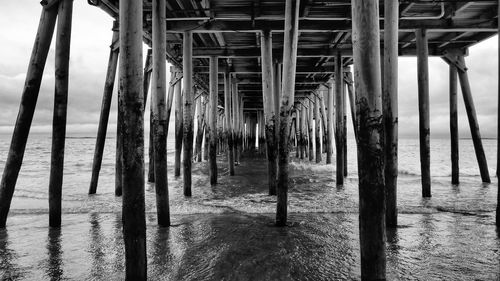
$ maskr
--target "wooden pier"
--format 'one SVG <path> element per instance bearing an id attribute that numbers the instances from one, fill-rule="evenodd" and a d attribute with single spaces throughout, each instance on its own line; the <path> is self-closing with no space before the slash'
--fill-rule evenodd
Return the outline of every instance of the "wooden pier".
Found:
<path id="1" fill-rule="evenodd" d="M 170 114 L 173 105 L 175 114 L 175 177 L 182 176 L 184 196 L 192 196 L 192 162 L 208 159 L 210 184 L 216 185 L 220 177 L 217 154 L 227 153 L 228 176 L 238 175 L 238 164 L 244 160 L 242 150 L 256 150 L 255 143 L 267 158 L 269 196 L 277 195 L 276 226 L 287 226 L 290 152 L 295 148 L 297 157 L 318 163 L 335 164 L 332 176 L 341 187 L 347 174 L 347 101 L 353 118 L 359 165 L 361 272 L 362 280 L 386 280 L 385 241 L 387 227 L 397 227 L 398 125 L 398 56 L 412 56 L 418 63 L 418 91 L 420 156 L 423 197 L 431 197 L 430 141 L 429 56 L 441 57 L 449 66 L 451 154 L 451 183 L 459 184 L 457 114 L 457 85 L 460 84 L 482 181 L 489 184 L 490 179 L 473 100 L 466 62 L 469 47 L 498 33 L 498 16 L 500 12 L 497 1 L 338 0 L 329 2 L 313 0 L 248 1 L 226 0 L 142 0 L 88 0 L 89 4 L 98 7 L 115 19 L 110 37 L 112 42 L 104 90 L 89 193 L 96 193 L 106 135 L 115 76 L 119 69 L 118 122 L 116 168 L 116 196 L 123 196 L 123 226 L 126 255 L 126 280 L 145 280 L 147 271 L 144 202 L 144 107 L 151 82 L 151 127 L 148 180 L 155 183 L 159 226 L 170 226 L 166 148 Z M 43 0 L 39 25 L 23 91 L 21 104 L 0 186 L 0 227 L 4 228 L 22 161 L 51 41 L 57 23 L 55 62 L 56 75 L 49 199 L 50 226 L 61 226 L 61 201 L 68 87 L 69 59 L 73 0 Z M 151 48 L 143 65 L 143 42 Z M 171 64 L 170 81 L 167 85 L 167 62 Z M 497 206 L 497 226 L 500 226 L 500 210 Z"/>

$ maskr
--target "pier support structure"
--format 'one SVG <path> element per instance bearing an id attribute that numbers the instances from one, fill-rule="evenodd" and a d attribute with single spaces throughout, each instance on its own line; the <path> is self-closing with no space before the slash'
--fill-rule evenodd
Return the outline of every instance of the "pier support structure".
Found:
<path id="1" fill-rule="evenodd" d="M 64 154 L 66 134 L 66 125 L 68 93 L 71 32 L 73 4 L 73 0 L 63 0 L 59 2 L 58 11 L 55 59 L 55 89 L 54 100 L 52 141 L 50 174 L 49 179 L 49 225 L 52 227 L 61 227 L 61 208 L 64 160 Z"/>
<path id="2" fill-rule="evenodd" d="M 44 69 L 54 30 L 58 11 L 57 6 L 49 8 L 43 7 L 28 67 L 19 110 L 11 141 L 10 147 L 0 185 L 0 228 L 5 228 L 7 218 L 16 183 L 23 159 L 26 145 L 37 101 Z"/>
<path id="3" fill-rule="evenodd" d="M 288 185 L 289 145 L 288 141 L 289 137 L 290 115 L 292 107 L 294 103 L 295 82 L 297 55 L 297 49 L 299 33 L 298 28 L 299 20 L 300 0 L 286 0 L 285 9 L 283 64 L 283 70 L 281 99 L 279 129 L 279 140 L 278 175 L 276 226 L 285 226 L 287 222 L 287 207 Z"/>
<path id="4" fill-rule="evenodd" d="M 153 69 L 152 76 L 152 86 L 151 101 L 153 116 L 153 128 L 150 128 L 153 132 L 155 186 L 157 209 L 158 224 L 161 226 L 170 226 L 169 198 L 168 189 L 167 164 L 167 136 L 168 130 L 167 115 L 166 86 L 167 88 L 166 76 L 166 0 L 152 0 L 152 7 L 153 11 L 152 22 L 153 53 L 152 62 Z"/>
<path id="5" fill-rule="evenodd" d="M 174 164 L 174 176 L 179 177 L 181 173 L 181 159 L 183 140 L 183 107 L 184 109 L 183 102 L 183 93 L 181 83 L 176 87 L 174 92 L 175 96 L 174 100 L 175 108 L 174 114 L 175 116 L 175 141 Z"/>
<path id="6" fill-rule="evenodd" d="M 384 44 L 383 67 L 383 106 L 384 122 L 385 144 L 385 174 L 386 196 L 386 227 L 397 227 L 397 187 L 398 165 L 398 32 L 399 10 L 399 2 L 396 0 L 385 0 L 384 9 Z"/>
<path id="7" fill-rule="evenodd" d="M 262 75 L 263 99 L 265 131 L 268 172 L 268 189 L 269 195 L 276 195 L 276 187 L 278 167 L 277 162 L 276 131 L 275 133 L 276 124 L 275 120 L 277 120 L 275 108 L 275 101 L 274 91 L 275 87 L 273 79 L 272 48 L 272 36 L 270 30 L 263 30 L 261 36 L 261 53 L 262 58 L 261 62 L 262 68 Z"/>
<path id="8" fill-rule="evenodd" d="M 232 114 L 232 100 L 231 102 L 232 95 L 231 91 L 232 89 L 231 74 L 226 70 L 224 81 L 224 106 L 225 112 L 224 110 L 225 118 L 225 137 L 227 141 L 227 158 L 229 171 L 229 175 L 232 176 L 235 174 L 234 165 L 234 150 L 233 131 L 232 120 L 234 116 Z"/>
<path id="9" fill-rule="evenodd" d="M 122 123 L 123 170 L 127 171 L 123 173 L 123 199 L 122 210 L 123 234 L 125 245 L 125 280 L 147 280 L 146 243 L 145 207 L 144 148 L 144 122 L 142 56 L 142 1 L 132 1 L 120 0 L 120 29 L 128 32 L 120 32 L 119 82 L 122 95 L 120 104 L 123 108 Z"/>
<path id="10" fill-rule="evenodd" d="M 467 69 L 464 58 L 462 54 L 455 54 L 449 51 L 443 58 L 447 63 L 453 66 L 457 69 L 458 76 L 460 83 L 465 107 L 469 123 L 470 130 L 477 160 L 482 180 L 485 183 L 491 183 L 486 159 L 480 133 L 475 107 L 473 101 L 472 94 L 467 72 Z"/>
<path id="11" fill-rule="evenodd" d="M 92 167 L 92 175 L 89 190 L 89 194 L 95 194 L 97 190 L 98 180 L 101 167 L 105 143 L 108 123 L 114 85 L 117 70 L 119 49 L 117 45 L 119 37 L 118 25 L 118 21 L 114 21 L 113 26 L 113 32 L 110 49 L 108 65 L 104 87 L 99 124 Z"/>
<path id="12" fill-rule="evenodd" d="M 327 139 L 326 144 L 327 142 L 326 164 L 331 164 L 332 162 L 333 148 L 333 137 L 334 131 L 333 133 L 334 111 L 334 90 L 335 84 L 331 81 L 329 82 L 328 91 L 326 96 L 327 104 Z"/>
<path id="13" fill-rule="evenodd" d="M 320 93 L 316 93 L 313 97 L 315 99 L 314 108 L 315 129 L 315 150 L 316 154 L 315 159 L 316 159 L 316 163 L 320 163 L 322 160 L 321 139 L 321 126 L 320 109 L 321 103 L 320 99 L 318 95 Z"/>
<path id="14" fill-rule="evenodd" d="M 339 186 L 344 184 L 344 159 L 345 155 L 344 150 L 344 123 L 344 90 L 342 56 L 340 52 L 338 52 L 335 61 L 335 87 L 336 85 L 335 97 L 336 113 L 335 111 L 336 127 L 335 131 L 336 147 L 336 184 Z"/>
<path id="15" fill-rule="evenodd" d="M 382 91 L 381 86 L 379 12 L 379 2 L 370 0 L 352 0 L 354 70 L 356 79 L 356 93 L 358 97 L 358 135 L 359 139 L 358 146 L 359 202 L 360 241 L 361 257 L 361 280 L 386 280 L 386 260 L 385 243 L 386 239 L 385 218 L 384 148 Z"/>
<path id="16" fill-rule="evenodd" d="M 209 166 L 210 184 L 213 185 L 217 184 L 217 158 L 216 160 L 217 152 L 217 127 L 218 105 L 218 57 L 212 56 L 210 59 L 210 82 L 209 111 L 210 113 L 208 117 L 209 121 L 208 132 L 209 130 Z"/>
<path id="17" fill-rule="evenodd" d="M 417 29 L 415 33 L 416 38 L 417 56 L 418 88 L 419 120 L 419 131 L 420 153 L 421 172 L 422 192 L 422 197 L 431 197 L 431 186 L 430 163 L 430 130 L 429 97 L 428 61 L 428 46 L 427 33 L 425 29 Z"/>
<path id="18" fill-rule="evenodd" d="M 452 184 L 459 184 L 459 144 L 458 125 L 457 102 L 457 70 L 455 66 L 450 64 L 449 67 L 449 96 L 450 118 L 450 128 L 451 150 L 451 158 L 452 178 L 451 180 Z"/>
<path id="19" fill-rule="evenodd" d="M 183 116 L 183 142 L 184 146 L 183 153 L 183 179 L 184 195 L 189 197 L 191 196 L 192 176 L 193 132 L 193 125 L 192 106 L 194 97 L 193 90 L 193 74 L 192 53 L 193 39 L 191 31 L 185 31 L 183 39 Z"/>

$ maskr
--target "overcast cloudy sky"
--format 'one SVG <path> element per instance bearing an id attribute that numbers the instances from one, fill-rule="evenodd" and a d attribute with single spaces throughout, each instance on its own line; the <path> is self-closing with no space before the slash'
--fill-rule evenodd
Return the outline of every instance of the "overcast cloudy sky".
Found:
<path id="1" fill-rule="evenodd" d="M 90 6 L 83 0 L 75 0 L 71 54 L 68 112 L 68 133 L 85 133 L 91 136 L 96 134 L 106 68 L 108 59 L 111 34 L 112 19 L 100 9 Z M 0 133 L 11 134 L 16 118 L 28 63 L 39 19 L 41 8 L 38 0 L 3 1 L 0 13 Z M 470 56 L 466 58 L 476 108 L 483 137 L 496 137 L 497 87 L 498 67 L 497 36 L 471 48 Z M 399 112 L 400 136 L 413 136 L 418 133 L 417 88 L 416 58 L 401 58 L 399 76 Z M 448 136 L 448 67 L 440 58 L 429 58 L 430 76 L 431 108 L 431 133 L 433 137 Z M 54 78 L 54 52 L 55 46 L 54 41 L 50 50 L 32 129 L 33 132 L 50 132 L 52 117 Z M 466 137 L 470 135 L 462 99 L 459 97 L 459 117 L 460 137 Z M 110 119 L 110 123 L 116 124 L 116 98 L 114 100 Z M 110 125 L 111 131 L 117 126 Z"/>

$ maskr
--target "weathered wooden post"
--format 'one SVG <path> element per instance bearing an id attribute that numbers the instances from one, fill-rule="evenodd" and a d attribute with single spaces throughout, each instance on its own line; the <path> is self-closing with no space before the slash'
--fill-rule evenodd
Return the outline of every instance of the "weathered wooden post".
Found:
<path id="1" fill-rule="evenodd" d="M 384 147 L 382 91 L 381 86 L 379 14 L 379 2 L 370 0 L 352 0 L 353 38 L 353 53 L 356 82 L 356 92 L 358 96 L 358 122 L 359 126 L 358 135 L 359 139 L 358 148 L 359 200 L 360 239 L 361 259 L 361 280 L 386 280 L 386 263 L 385 242 L 386 238 L 385 219 L 385 193 L 384 170 Z"/>
<path id="2" fill-rule="evenodd" d="M 64 153 L 66 133 L 67 102 L 68 98 L 69 69 L 70 49 L 72 20 L 73 0 L 63 0 L 59 2 L 56 40 L 55 61 L 55 86 L 52 139 L 51 162 L 49 181 L 49 225 L 52 227 L 61 227 L 61 208 L 64 160 Z"/>
<path id="3" fill-rule="evenodd" d="M 210 184 L 213 185 L 217 184 L 217 161 L 216 157 L 217 153 L 217 132 L 218 92 L 218 57 L 214 56 L 210 56 L 210 80 L 209 113 L 209 124 L 208 128 L 209 134 L 209 166 Z"/>
<path id="4" fill-rule="evenodd" d="M 239 142 L 238 136 L 239 128 L 239 113 L 238 109 L 239 103 L 239 97 L 238 93 L 236 80 L 236 76 L 233 76 L 233 79 L 231 79 L 232 85 L 232 124 L 233 132 L 232 130 L 233 139 L 233 143 L 234 157 L 235 165 L 239 165 L 239 152 L 238 154 Z"/>
<path id="5" fill-rule="evenodd" d="M 346 98 L 346 86 L 347 86 L 344 80 L 342 74 L 342 101 L 343 101 L 342 105 L 343 119 L 342 124 L 343 128 L 342 133 L 343 153 L 343 158 L 344 162 L 343 167 L 343 173 L 344 177 L 348 177 L 347 153 L 347 110 L 346 103 L 347 105 Z"/>
<path id="6" fill-rule="evenodd" d="M 145 209 L 144 186 L 144 132 L 143 101 L 142 45 L 142 1 L 134 1 L 120 0 L 120 41 L 119 78 L 123 111 L 122 121 L 123 147 L 123 169 L 127 172 L 123 172 L 123 201 L 122 208 L 123 234 L 125 245 L 125 254 L 126 280 L 147 280 L 146 243 Z"/>
<path id="7" fill-rule="evenodd" d="M 321 137 L 322 141 L 322 153 L 327 153 L 327 119 L 326 106 L 325 99 L 327 98 L 328 90 L 324 85 L 320 85 L 318 93 L 320 102 L 321 118 L 321 123 L 322 133 Z"/>
<path id="8" fill-rule="evenodd" d="M 230 71 L 226 71 L 225 75 L 224 86 L 224 93 L 225 121 L 226 130 L 225 131 L 225 136 L 227 140 L 227 154 L 229 170 L 229 175 L 232 176 L 234 175 L 234 161 L 233 138 L 233 132 L 232 121 L 231 121 L 233 117 L 232 113 L 231 90 L 232 87 Z"/>
<path id="9" fill-rule="evenodd" d="M 202 161 L 202 145 L 203 139 L 204 121 L 205 105 L 203 99 L 203 95 L 199 95 L 201 96 L 197 99 L 196 105 L 197 109 L 197 132 L 195 140 L 195 155 L 197 160 L 195 161 L 200 162 Z"/>
<path id="10" fill-rule="evenodd" d="M 209 127 L 209 121 L 208 121 L 210 113 L 209 110 L 209 97 L 207 97 L 207 101 L 205 105 L 204 112 L 205 110 L 204 126 L 205 130 L 204 131 L 204 144 L 203 159 L 206 161 L 208 161 L 209 142 L 209 131 L 208 133 Z"/>
<path id="11" fill-rule="evenodd" d="M 322 158 L 321 141 L 320 132 L 321 128 L 320 113 L 320 102 L 321 102 L 317 94 L 318 94 L 317 92 L 314 96 L 315 100 L 314 107 L 315 130 L 315 134 L 316 158 L 316 163 L 317 163 L 321 162 Z"/>
<path id="12" fill-rule="evenodd" d="M 314 107 L 313 103 L 311 99 L 309 99 L 308 114 L 308 141 L 309 161 L 313 161 L 314 160 L 314 156 L 313 137 L 313 113 Z"/>
<path id="13" fill-rule="evenodd" d="M 19 110 L 2 178 L 0 185 L 0 228 L 4 228 L 6 223 L 7 218 L 18 175 L 20 170 L 24 155 L 27 140 L 29 133 L 38 96 L 43 73 L 55 26 L 57 15 L 57 8 L 53 8 L 47 9 L 43 8 L 28 67 Z"/>
<path id="14" fill-rule="evenodd" d="M 452 180 L 452 184 L 459 184 L 459 144 L 458 127 L 457 104 L 457 70 L 455 66 L 450 64 L 449 67 L 449 89 L 450 123 L 451 154 Z"/>
<path id="15" fill-rule="evenodd" d="M 154 182 L 154 144 L 153 125 L 153 100 L 154 99 L 150 98 L 150 122 L 149 126 L 150 130 L 149 137 L 149 144 L 148 155 L 149 159 L 148 174 L 148 182 Z M 144 105 L 145 108 L 147 102 L 148 92 L 150 87 L 152 72 L 152 49 L 149 48 L 147 52 L 146 59 L 144 67 L 143 76 Z"/>
<path id="16" fill-rule="evenodd" d="M 301 114 L 302 131 L 302 143 L 303 159 L 308 157 L 308 133 L 307 118 L 308 114 L 307 113 L 307 109 L 303 102 L 301 105 L 302 109 Z"/>
<path id="17" fill-rule="evenodd" d="M 175 86 L 175 109 L 174 113 L 175 115 L 175 141 L 174 164 L 174 176 L 180 176 L 181 164 L 181 159 L 183 140 L 183 107 L 184 109 L 183 100 L 183 90 L 180 82 L 179 84 Z"/>
<path id="18" fill-rule="evenodd" d="M 340 52 L 338 52 L 335 61 L 335 83 L 336 89 L 335 93 L 336 115 L 336 127 L 335 131 L 336 131 L 335 137 L 336 141 L 336 185 L 343 185 L 344 181 L 344 142 L 343 144 L 344 138 L 344 110 L 344 99 L 343 85 L 344 87 L 343 78 L 343 72 L 342 57 Z"/>
<path id="19" fill-rule="evenodd" d="M 186 196 L 191 196 L 192 174 L 193 132 L 193 124 L 192 109 L 191 109 L 193 101 L 193 82 L 192 84 L 193 77 L 192 54 L 192 32 L 189 31 L 184 32 L 183 53 L 183 103 L 184 106 L 183 111 L 183 143 L 184 147 L 183 152 L 183 164 L 184 194 Z"/>
<path id="20" fill-rule="evenodd" d="M 152 0 L 152 44 L 154 48 L 152 62 L 153 69 L 152 74 L 152 91 L 151 98 L 152 102 L 153 120 L 154 165 L 155 183 L 158 223 L 161 226 L 170 226 L 169 198 L 168 189 L 167 164 L 167 135 L 168 131 L 166 93 L 166 31 L 166 0 Z"/>
<path id="21" fill-rule="evenodd" d="M 123 166 L 123 137 L 122 132 L 123 116 L 122 93 L 119 88 L 117 94 L 118 98 L 117 105 L 118 103 L 117 110 L 117 120 L 116 143 L 115 166 L 115 196 L 122 196 Z"/>
<path id="22" fill-rule="evenodd" d="M 298 135 L 299 143 L 299 155 L 300 159 L 304 159 L 304 116 L 303 114 L 305 109 L 301 102 L 299 105 L 299 110 L 297 114 L 297 117 L 299 121 L 299 137 Z"/>
<path id="23" fill-rule="evenodd" d="M 458 70 L 458 75 L 459 79 L 465 106 L 467 114 L 472 138 L 481 176 L 483 183 L 491 183 L 486 159 L 482 143 L 481 138 L 475 107 L 473 101 L 471 90 L 464 58 L 462 55 L 459 55 L 457 59 L 458 64 L 464 66 Z"/>
<path id="24" fill-rule="evenodd" d="M 430 132 L 429 109 L 428 57 L 428 47 L 426 29 L 417 29 L 415 33 L 416 38 L 417 52 L 418 89 L 419 115 L 419 124 L 420 154 L 421 170 L 422 192 L 422 197 L 431 197 L 431 187 L 430 164 Z"/>
<path id="25" fill-rule="evenodd" d="M 334 103 L 334 89 L 335 85 L 332 80 L 329 84 L 327 96 L 327 104 L 328 102 L 327 109 L 327 147 L 326 160 L 326 164 L 331 164 L 332 162 L 333 146 L 333 131 Z"/>
<path id="26" fill-rule="evenodd" d="M 497 168 L 496 173 L 497 177 L 499 176 L 500 158 L 500 36 L 498 36 L 498 67 L 499 65 L 498 74 L 498 89 L 497 120 Z M 500 183 L 497 187 L 497 200 L 496 219 L 496 223 L 497 227 L 500 226 Z M 497 14 L 500 15 L 500 5 L 498 5 L 498 9 Z M 500 35 L 500 24 L 498 28 L 498 32 Z"/>
<path id="27" fill-rule="evenodd" d="M 118 50 L 117 46 L 119 37 L 118 25 L 118 21 L 114 21 L 113 28 L 112 42 L 110 48 L 110 52 L 103 95 L 100 117 L 93 161 L 91 180 L 89 190 L 89 194 L 95 194 L 97 189 L 99 174 L 101 168 L 102 160 L 106 137 L 108 123 L 113 91 L 118 61 Z"/>
<path id="28" fill-rule="evenodd" d="M 288 138 L 288 132 L 290 124 L 290 112 L 294 103 L 295 81 L 297 53 L 298 36 L 299 36 L 298 28 L 300 4 L 300 0 L 286 0 L 285 9 L 284 41 L 283 62 L 283 78 L 281 98 L 279 129 L 279 148 L 278 175 L 277 198 L 277 203 L 276 226 L 285 226 L 287 222 L 287 206 L 288 180 L 289 147 Z"/>
<path id="29" fill-rule="evenodd" d="M 357 129 L 356 108 L 356 99 L 353 87 L 354 82 L 353 81 L 352 74 L 349 70 L 349 72 L 345 73 L 345 77 L 347 86 L 349 100 L 351 113 L 351 117 L 353 125 L 354 130 L 354 134 L 356 142 L 357 142 L 358 137 L 357 136 Z"/>
<path id="30" fill-rule="evenodd" d="M 276 185 L 278 168 L 277 163 L 276 131 L 275 133 L 276 125 L 275 96 L 274 92 L 276 91 L 273 79 L 272 50 L 272 38 L 271 31 L 267 30 L 264 30 L 261 35 L 261 53 L 262 61 L 261 59 L 262 71 L 263 103 L 264 107 L 265 133 L 267 150 L 268 170 L 268 181 L 269 195 L 276 195 Z"/>
<path id="31" fill-rule="evenodd" d="M 384 34 L 383 79 L 383 104 L 385 143 L 385 173 L 386 195 L 386 225 L 389 227 L 397 227 L 397 198 L 398 152 L 398 40 L 399 2 L 396 0 L 385 0 L 384 7 Z"/>

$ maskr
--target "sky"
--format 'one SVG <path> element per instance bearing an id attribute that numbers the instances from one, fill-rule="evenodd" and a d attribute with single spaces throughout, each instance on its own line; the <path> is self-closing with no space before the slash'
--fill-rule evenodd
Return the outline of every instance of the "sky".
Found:
<path id="1" fill-rule="evenodd" d="M 112 34 L 112 18 L 98 8 L 89 5 L 83 0 L 74 0 L 72 41 L 71 48 L 67 128 L 68 134 L 83 134 L 95 137 L 99 119 L 102 95 Z M 40 0 L 3 1 L 0 11 L 0 134 L 12 134 L 18 110 L 28 64 L 41 12 Z M 495 36 L 472 47 L 466 61 L 482 137 L 496 138 L 498 81 L 498 40 Z M 418 110 L 416 57 L 399 58 L 399 134 L 403 137 L 413 137 L 418 135 Z M 439 58 L 430 57 L 429 62 L 431 137 L 449 137 L 449 101 L 448 66 Z M 54 61 L 55 43 L 53 39 L 48 57 L 31 131 L 35 133 L 51 133 L 54 84 Z M 459 134 L 462 139 L 470 137 L 467 117 L 459 89 L 458 105 L 459 125 Z M 114 132 L 116 127 L 116 93 L 114 93 L 109 128 L 110 132 Z"/>

